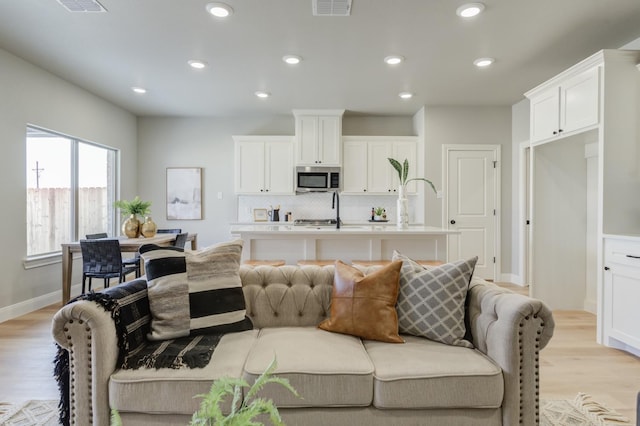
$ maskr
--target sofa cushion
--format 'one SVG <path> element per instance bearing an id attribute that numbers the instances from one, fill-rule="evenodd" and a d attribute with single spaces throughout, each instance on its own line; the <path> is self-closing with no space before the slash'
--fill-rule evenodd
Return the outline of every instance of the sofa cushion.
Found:
<path id="1" fill-rule="evenodd" d="M 419 337 L 405 336 L 405 345 L 391 345 L 373 341 L 365 341 L 364 345 L 374 365 L 374 407 L 381 408 L 431 409 L 436 408 L 485 408 L 500 407 L 503 400 L 503 379 L 501 369 L 482 353 L 474 349 L 447 345 Z"/>
<path id="2" fill-rule="evenodd" d="M 298 398 L 279 385 L 267 385 L 259 396 L 272 399 L 279 408 L 294 407 L 367 406 L 372 403 L 373 383 L 373 366 L 360 339 L 352 336 L 327 332 L 314 327 L 279 327 L 262 329 L 256 342 L 248 357 L 245 367 L 245 376 L 250 384 L 264 371 L 275 357 L 277 363 L 276 376 L 288 379 L 303 399 Z"/>
<path id="3" fill-rule="evenodd" d="M 252 328 L 251 322 L 246 316 L 245 301 L 239 275 L 240 258 L 242 251 L 242 240 L 237 240 L 218 244 L 196 251 L 185 252 L 178 248 L 147 245 L 141 247 L 140 252 L 145 264 L 145 270 L 148 283 L 148 295 L 151 314 L 151 331 L 147 337 L 151 340 L 162 340 L 197 334 L 218 333 L 247 330 Z"/>
<path id="4" fill-rule="evenodd" d="M 243 368 L 249 352 L 258 335 L 258 330 L 249 330 L 243 332 L 226 334 L 219 342 L 207 366 L 203 368 L 160 369 L 148 368 L 118 370 L 111 375 L 109 382 L 109 399 L 110 407 L 117 409 L 121 412 L 139 412 L 164 414 L 168 413 L 192 415 L 199 407 L 202 398 L 193 398 L 197 395 L 208 393 L 214 380 L 224 376 L 239 378 L 243 376 Z M 226 401 L 222 409 L 229 413 L 230 401 Z"/>
<path id="5" fill-rule="evenodd" d="M 398 302 L 399 332 L 424 337 L 432 340 L 452 345 L 467 347 L 474 347 L 471 343 L 464 339 L 466 330 L 464 321 L 466 296 L 475 266 L 477 257 L 466 260 L 461 260 L 427 269 L 405 256 L 394 250 L 393 259 L 402 261 Z"/>
<path id="6" fill-rule="evenodd" d="M 398 261 L 382 268 L 377 271 L 365 276 L 363 272 L 352 266 L 347 265 L 340 261 L 336 261 L 335 268 L 334 284 L 332 294 L 330 318 L 319 324 L 320 328 L 324 330 L 352 335 L 368 339 L 394 343 L 402 343 L 403 341 L 398 334 L 398 318 L 395 305 L 398 297 L 399 279 L 399 274 L 402 262 Z"/>

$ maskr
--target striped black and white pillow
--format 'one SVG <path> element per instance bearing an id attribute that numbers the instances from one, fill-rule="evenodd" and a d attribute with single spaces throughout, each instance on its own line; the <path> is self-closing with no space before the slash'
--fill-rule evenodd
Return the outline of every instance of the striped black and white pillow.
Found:
<path id="1" fill-rule="evenodd" d="M 148 336 L 149 340 L 163 340 L 198 334 L 223 333 L 247 330 L 253 328 L 251 321 L 246 315 L 245 302 L 239 272 L 242 247 L 242 239 L 211 246 L 198 251 L 187 251 L 174 247 L 163 247 L 155 245 L 145 245 L 140 248 L 140 254 L 144 261 L 151 315 L 151 330 Z"/>

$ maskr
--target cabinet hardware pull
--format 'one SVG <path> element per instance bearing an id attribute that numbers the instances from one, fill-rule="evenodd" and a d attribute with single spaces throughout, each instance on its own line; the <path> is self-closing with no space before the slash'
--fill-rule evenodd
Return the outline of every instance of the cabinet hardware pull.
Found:
<path id="1" fill-rule="evenodd" d="M 553 133 L 555 136 L 558 132 L 557 131 L 553 131 Z"/>
<path id="2" fill-rule="evenodd" d="M 640 259 L 640 256 L 631 255 L 627 254 L 626 257 L 636 259 Z"/>
<path id="3" fill-rule="evenodd" d="M 563 129 L 559 129 L 558 133 L 559 132 L 563 132 Z"/>
<path id="4" fill-rule="evenodd" d="M 604 269 L 605 271 L 609 271 L 611 269 L 609 267 L 605 266 Z"/>

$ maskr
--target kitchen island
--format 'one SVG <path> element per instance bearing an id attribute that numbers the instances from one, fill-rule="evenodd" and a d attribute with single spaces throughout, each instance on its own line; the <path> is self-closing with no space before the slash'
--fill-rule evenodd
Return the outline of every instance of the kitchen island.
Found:
<path id="1" fill-rule="evenodd" d="M 426 226 L 411 226 L 402 230 L 393 225 L 369 224 L 343 224 L 339 230 L 332 226 L 296 226 L 284 223 L 277 224 L 231 225 L 231 236 L 244 240 L 243 260 L 283 259 L 288 264 L 295 264 L 300 260 L 330 260 L 339 259 L 347 264 L 355 260 L 372 260 L 391 259 L 394 249 L 414 259 L 447 261 L 447 235 L 460 233 L 458 231 Z"/>

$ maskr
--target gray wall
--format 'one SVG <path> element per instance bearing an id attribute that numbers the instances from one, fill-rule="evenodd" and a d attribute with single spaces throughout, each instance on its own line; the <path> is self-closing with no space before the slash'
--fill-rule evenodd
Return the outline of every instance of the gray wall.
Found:
<path id="1" fill-rule="evenodd" d="M 137 184 L 136 169 L 137 158 L 136 143 L 136 118 L 131 114 L 5 51 L 0 49 L 0 68 L 2 77 L 0 84 L 0 140 L 5 160 L 0 171 L 0 195 L 4 205 L 0 227 L 6 245 L 0 258 L 2 281 L 0 285 L 0 320 L 52 303 L 61 300 L 61 266 L 58 255 L 50 265 L 25 270 L 26 244 L 26 174 L 25 170 L 26 152 L 25 144 L 26 126 L 30 124 L 119 149 L 121 153 L 122 196 L 126 198 L 134 195 Z M 81 265 L 76 261 L 74 265 L 74 284 L 79 282 Z"/>
<path id="2" fill-rule="evenodd" d="M 432 180 L 438 190 L 442 189 L 443 182 L 442 157 L 442 146 L 446 144 L 496 144 L 501 146 L 501 265 L 502 271 L 498 271 L 498 276 L 512 273 L 511 211 L 512 207 L 511 130 L 511 107 L 426 107 L 424 111 L 424 133 L 426 157 L 425 177 Z M 426 225 L 443 226 L 442 217 L 443 199 L 437 199 L 433 193 L 428 193 L 426 200 Z"/>

